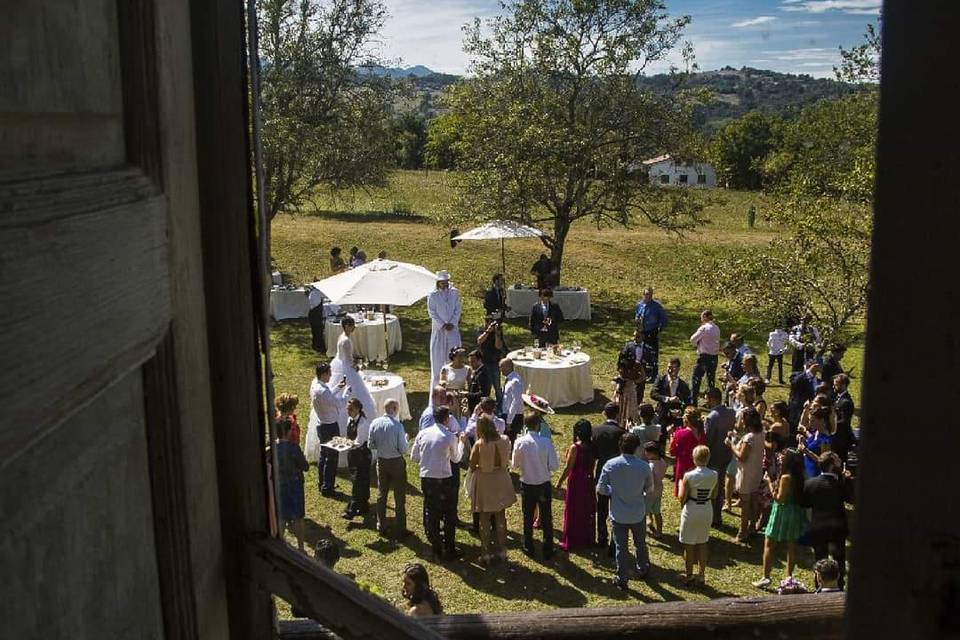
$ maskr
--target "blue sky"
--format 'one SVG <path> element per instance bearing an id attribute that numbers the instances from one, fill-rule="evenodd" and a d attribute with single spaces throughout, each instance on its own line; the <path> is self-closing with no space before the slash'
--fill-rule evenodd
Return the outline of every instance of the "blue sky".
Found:
<path id="1" fill-rule="evenodd" d="M 839 45 L 847 47 L 860 43 L 866 23 L 876 21 L 882 0 L 666 0 L 670 14 L 691 16 L 693 20 L 685 33 L 685 38 L 693 43 L 699 65 L 704 70 L 716 69 L 726 65 L 734 67 L 748 66 L 792 73 L 805 73 L 818 77 L 832 77 L 832 67 L 837 62 Z M 422 64 L 436 71 L 463 74 L 469 62 L 461 47 L 461 27 L 476 16 L 484 17 L 493 15 L 500 9 L 496 0 L 384 0 L 390 15 L 382 33 L 381 54 L 405 66 Z M 651 66 L 650 72 L 666 71 L 670 63 L 666 62 Z"/>

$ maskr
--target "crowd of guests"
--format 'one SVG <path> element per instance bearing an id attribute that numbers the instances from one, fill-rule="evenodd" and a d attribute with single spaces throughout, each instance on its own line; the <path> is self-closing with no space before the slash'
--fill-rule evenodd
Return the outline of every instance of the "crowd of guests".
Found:
<path id="1" fill-rule="evenodd" d="M 636 308 L 636 330 L 618 354 L 614 396 L 595 425 L 583 418 L 573 425 L 572 442 L 560 460 L 547 419 L 554 412 L 547 400 L 528 393 L 506 352 L 501 324 L 505 308 L 501 276 L 496 276 L 485 298 L 486 317 L 470 350 L 461 346 L 459 295 L 442 271 L 428 303 L 433 326 L 431 341 L 431 394 L 414 436 L 405 431 L 395 399 L 374 410 L 350 394 L 349 373 L 332 380 L 330 364 L 317 365 L 310 400 L 321 444 L 342 433 L 337 417 L 347 416 L 346 436 L 358 445 L 347 454 L 351 478 L 350 500 L 342 517 L 367 521 L 383 536 L 398 539 L 410 536 L 405 505 L 408 461 L 417 466 L 423 500 L 422 523 L 434 563 L 458 559 L 457 529 L 468 526 L 480 539 L 480 564 L 493 565 L 508 561 L 506 511 L 521 503 L 523 554 L 548 560 L 556 554 L 553 521 L 554 490 L 563 493 L 562 532 L 556 546 L 566 553 L 597 546 L 615 559 L 614 585 L 626 591 L 632 578 L 646 579 L 652 570 L 645 536 L 664 538 L 662 507 L 665 482 L 672 463 L 672 493 L 680 508 L 679 540 L 685 563 L 684 584 L 705 585 L 711 529 L 721 527 L 721 511 L 740 512 L 736 541 L 748 546 L 755 537 L 763 536 L 762 571 L 753 585 L 768 588 L 778 548 L 787 552 L 782 591 L 799 588 L 792 575 L 802 547 L 813 549 L 818 585 L 824 591 L 843 589 L 847 530 L 845 503 L 851 501 L 855 442 L 852 426 L 854 406 L 848 390 L 850 381 L 839 365 L 843 350 L 836 347 L 823 356 L 818 334 L 807 318 L 770 331 L 765 377 L 757 356 L 736 332 L 725 341 L 709 309 L 689 341 L 698 356 L 689 383 L 682 376 L 680 358 L 671 358 L 659 373 L 659 335 L 668 325 L 668 314 L 648 287 Z M 295 396 L 282 395 L 276 400 L 281 529 L 289 526 L 303 549 L 303 475 L 308 465 L 300 448 Z M 403 588 L 412 615 L 431 615 L 443 611 L 421 564 L 405 569 Z M 561 315 L 552 314 L 549 290 L 544 290 L 531 318 L 531 333 L 544 344 L 557 344 Z M 334 496 L 338 453 L 326 447 L 317 462 L 322 496 Z M 789 384 L 789 400 L 767 404 L 764 395 L 775 366 L 782 384 Z M 460 500 L 469 501 L 473 524 L 458 521 Z M 792 348 L 790 382 L 783 382 L 783 359 Z M 379 494 L 371 514 L 370 478 L 375 475 Z M 538 555 L 534 531 L 540 529 L 542 541 Z M 386 518 L 392 497 L 394 518 Z"/>

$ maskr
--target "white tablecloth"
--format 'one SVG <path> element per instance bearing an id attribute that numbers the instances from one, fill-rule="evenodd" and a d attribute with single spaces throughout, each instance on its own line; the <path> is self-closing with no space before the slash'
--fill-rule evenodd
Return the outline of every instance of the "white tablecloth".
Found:
<path id="1" fill-rule="evenodd" d="M 354 348 L 354 356 L 376 361 L 385 361 L 388 354 L 399 352 L 402 347 L 402 335 L 398 317 L 392 314 L 387 314 L 386 332 L 387 336 L 387 343 L 384 342 L 384 336 L 383 315 L 377 312 L 375 320 L 357 321 L 356 328 L 351 337 Z M 331 358 L 336 356 L 336 345 L 342 330 L 338 320 L 330 318 L 326 322 L 324 334 L 327 354 Z"/>
<path id="2" fill-rule="evenodd" d="M 583 352 L 572 354 L 557 361 L 546 359 L 524 360 L 523 350 L 517 350 L 508 354 L 523 382 L 523 388 L 548 400 L 553 407 L 564 407 L 579 403 L 588 405 L 594 398 L 590 360 L 589 356 Z"/>
<path id="3" fill-rule="evenodd" d="M 308 293 L 306 289 L 301 287 L 301 288 L 291 290 L 285 289 L 271 289 L 270 300 L 270 315 L 277 321 L 289 319 L 307 318 L 309 312 Z"/>
<path id="4" fill-rule="evenodd" d="M 564 315 L 565 320 L 591 320 L 591 309 L 589 292 L 585 290 L 578 291 L 568 290 L 554 290 L 553 302 L 559 305 Z M 526 288 L 518 289 L 510 287 L 506 292 L 506 304 L 512 308 L 506 315 L 512 318 L 529 316 L 532 308 L 539 300 L 539 293 L 536 289 Z"/>
<path id="5" fill-rule="evenodd" d="M 378 411 L 378 415 L 382 414 L 383 403 L 389 399 L 396 399 L 399 403 L 399 420 L 411 420 L 411 415 L 403 378 L 399 375 L 377 370 L 369 370 L 363 372 L 364 379 Z M 386 379 L 388 383 L 384 386 L 375 386 L 370 382 L 377 379 Z"/>

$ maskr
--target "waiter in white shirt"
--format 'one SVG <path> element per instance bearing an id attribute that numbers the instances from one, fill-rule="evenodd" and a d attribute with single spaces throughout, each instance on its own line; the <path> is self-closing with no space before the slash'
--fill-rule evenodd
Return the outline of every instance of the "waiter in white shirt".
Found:
<path id="1" fill-rule="evenodd" d="M 346 380 L 341 380 L 335 388 L 330 388 L 331 368 L 329 364 L 318 364 L 315 371 L 316 377 L 311 384 L 311 410 L 316 416 L 319 441 L 321 445 L 340 435 L 339 424 L 339 416 L 346 403 L 344 396 L 346 389 Z M 339 452 L 326 447 L 322 447 L 317 461 L 321 495 L 329 497 L 335 495 L 335 481 L 339 458 Z"/>
<path id="2" fill-rule="evenodd" d="M 434 561 L 441 560 L 444 555 L 451 558 L 456 557 L 455 536 L 457 521 L 457 490 L 452 481 L 451 465 L 460 461 L 463 456 L 465 435 L 456 435 L 441 426 L 446 423 L 449 416 L 449 408 L 441 405 L 435 408 L 434 414 L 435 424 L 418 433 L 411 448 L 411 460 L 420 464 L 421 489 L 423 496 L 424 518 L 427 537 L 432 547 Z"/>
<path id="3" fill-rule="evenodd" d="M 716 372 L 720 347 L 720 330 L 715 323 L 712 311 L 704 310 L 701 314 L 701 325 L 690 338 L 690 342 L 695 346 L 698 356 L 692 375 L 691 383 L 692 387 L 691 400 L 694 405 L 698 405 L 700 386 L 705 373 L 709 390 L 716 387 Z"/>
<path id="4" fill-rule="evenodd" d="M 450 274 L 443 269 L 436 274 L 436 289 L 428 295 L 427 302 L 429 316 L 432 322 L 431 341 L 430 345 L 431 353 L 431 387 L 436 385 L 439 381 L 441 368 L 448 362 L 450 350 L 454 347 L 461 346 L 461 340 L 458 327 L 461 314 L 461 304 L 459 291 L 450 285 Z"/>
<path id="5" fill-rule="evenodd" d="M 523 385 L 522 380 L 515 370 L 513 361 L 508 358 L 500 360 L 499 366 L 501 373 L 505 376 L 502 406 L 503 415 L 502 416 L 507 427 L 507 434 L 513 444 L 522 429 L 523 400 L 522 402 Z"/>
<path id="6" fill-rule="evenodd" d="M 552 487 L 551 479 L 552 473 L 560 466 L 556 450 L 551 439 L 540 435 L 540 414 L 531 410 L 524 418 L 524 434 L 514 442 L 511 465 L 519 471 L 522 497 L 523 527 L 523 552 L 529 557 L 534 557 L 533 534 L 533 524 L 535 508 L 539 507 L 539 515 L 543 536 L 543 558 L 547 561 L 553 554 Z"/>

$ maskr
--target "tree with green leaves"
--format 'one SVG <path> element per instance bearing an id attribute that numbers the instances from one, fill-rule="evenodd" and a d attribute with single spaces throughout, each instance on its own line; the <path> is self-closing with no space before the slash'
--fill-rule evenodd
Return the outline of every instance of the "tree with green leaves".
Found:
<path id="1" fill-rule="evenodd" d="M 424 153 L 426 166 L 432 169 L 440 169 L 445 170 L 459 168 L 456 152 L 456 148 L 459 142 L 461 126 L 457 114 L 448 112 L 438 116 L 429 123 L 427 133 L 427 140 Z"/>
<path id="2" fill-rule="evenodd" d="M 769 154 L 777 147 L 782 121 L 779 117 L 756 111 L 752 111 L 724 126 L 711 140 L 708 149 L 710 159 L 717 173 L 718 181 L 728 188 L 757 190 L 763 186 L 763 164 Z"/>
<path id="3" fill-rule="evenodd" d="M 459 188 L 459 210 L 476 219 L 505 218 L 544 228 L 543 240 L 557 269 L 561 267 L 565 244 L 573 222 L 586 218 L 601 224 L 627 224 L 636 213 L 664 229 L 680 233 L 701 223 L 702 204 L 693 191 L 652 187 L 639 169 L 643 160 L 667 152 L 681 152 L 690 137 L 693 107 L 699 95 L 685 93 L 669 97 L 637 88 L 637 77 L 649 63 L 662 60 L 677 46 L 689 17 L 669 18 L 663 0 L 510 0 L 502 5 L 503 13 L 484 24 L 479 20 L 465 28 L 465 51 L 471 56 L 473 77 L 456 86 L 446 97 L 447 107 L 461 125 L 454 149 L 463 173 Z M 688 44 L 683 50 L 689 61 L 691 48 Z"/>
<path id="4" fill-rule="evenodd" d="M 282 211 L 294 211 L 310 202 L 317 188 L 338 190 L 385 183 L 386 172 L 395 162 L 390 133 L 390 85 L 387 79 L 359 72 L 362 66 L 371 62 L 369 45 L 383 24 L 387 12 L 377 0 L 329 0 L 322 4 L 317 0 L 258 0 L 263 130 L 266 203 L 271 217 Z"/>
<path id="5" fill-rule="evenodd" d="M 784 124 L 779 148 L 767 156 L 763 167 L 769 198 L 766 215 L 779 225 L 780 232 L 765 249 L 717 262 L 705 275 L 708 284 L 718 292 L 738 291 L 738 303 L 756 310 L 767 323 L 777 323 L 785 317 L 811 315 L 819 328 L 825 345 L 849 341 L 851 323 L 863 319 L 868 295 L 874 177 L 878 114 L 878 90 L 872 83 L 878 76 L 879 42 L 868 29 L 867 44 L 844 52 L 839 78 L 864 84 L 857 93 L 835 100 L 827 100 L 805 108 L 797 118 Z"/>

